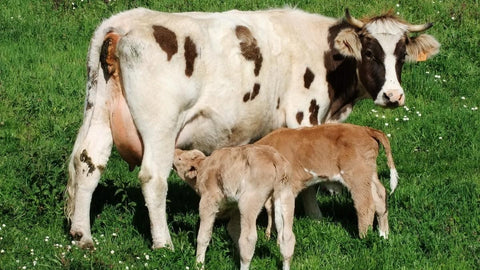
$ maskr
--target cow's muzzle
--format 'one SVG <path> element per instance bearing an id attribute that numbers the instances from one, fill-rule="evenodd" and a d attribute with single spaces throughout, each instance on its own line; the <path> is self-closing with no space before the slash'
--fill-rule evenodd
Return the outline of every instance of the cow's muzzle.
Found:
<path id="1" fill-rule="evenodd" d="M 394 108 L 400 106 L 404 106 L 405 102 L 405 97 L 403 93 L 403 92 L 396 90 L 390 90 L 385 92 L 384 91 L 383 97 L 384 103 L 386 107 Z"/>

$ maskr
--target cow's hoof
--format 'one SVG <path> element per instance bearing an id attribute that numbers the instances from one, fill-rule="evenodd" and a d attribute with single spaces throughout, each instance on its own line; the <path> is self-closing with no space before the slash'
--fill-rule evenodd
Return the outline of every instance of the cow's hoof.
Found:
<path id="1" fill-rule="evenodd" d="M 82 241 L 77 241 L 77 244 L 80 248 L 90 250 L 94 250 L 95 248 L 92 240 L 90 239 Z"/>
<path id="2" fill-rule="evenodd" d="M 90 238 L 86 238 L 83 233 L 79 231 L 71 230 L 70 233 L 74 240 L 75 240 L 75 244 L 79 247 L 83 249 L 88 249 L 93 250 L 94 248 L 93 240 Z"/>

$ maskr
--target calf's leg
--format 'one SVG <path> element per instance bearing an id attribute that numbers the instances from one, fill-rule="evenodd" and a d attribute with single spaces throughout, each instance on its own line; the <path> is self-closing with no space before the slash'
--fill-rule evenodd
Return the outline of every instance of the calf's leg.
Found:
<path id="1" fill-rule="evenodd" d="M 378 223 L 379 231 L 380 236 L 386 239 L 388 238 L 389 231 L 388 216 L 387 201 L 385 188 L 379 180 L 377 174 L 374 174 L 373 179 L 372 190 L 372 194 L 375 206 L 375 210 Z"/>
<path id="2" fill-rule="evenodd" d="M 257 239 L 256 220 L 267 198 L 259 194 L 251 192 L 253 193 L 248 194 L 241 197 L 238 203 L 240 214 L 240 224 L 241 230 L 239 239 L 240 263 L 240 269 L 243 270 L 248 269 L 255 250 L 255 246 Z"/>
<path id="3" fill-rule="evenodd" d="M 282 255 L 283 259 L 283 269 L 286 270 L 290 269 L 290 262 L 293 255 L 295 243 L 295 236 L 293 233 L 293 223 L 294 215 L 295 197 L 293 193 L 290 188 L 284 188 L 280 191 L 274 193 L 275 199 L 274 203 L 275 213 L 275 223 L 277 231 L 277 241 L 280 246 L 280 251 Z"/>
<path id="4" fill-rule="evenodd" d="M 202 264 L 202 270 L 205 262 L 205 253 L 211 239 L 212 232 L 216 215 L 218 211 L 217 203 L 212 199 L 207 197 L 209 195 L 204 194 L 199 204 L 200 226 L 197 237 L 196 263 Z"/>

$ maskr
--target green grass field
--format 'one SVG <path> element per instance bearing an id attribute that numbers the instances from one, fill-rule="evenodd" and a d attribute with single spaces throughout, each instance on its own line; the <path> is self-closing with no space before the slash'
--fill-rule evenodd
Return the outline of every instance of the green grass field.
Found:
<path id="1" fill-rule="evenodd" d="M 357 104 L 348 122 L 375 127 L 389 134 L 400 179 L 398 188 L 389 199 L 391 235 L 388 240 L 381 239 L 374 230 L 362 241 L 356 234 L 356 217 L 349 193 L 329 197 L 319 191 L 318 200 L 325 217 L 321 222 L 306 218 L 299 212 L 293 225 L 297 241 L 292 269 L 478 269 L 480 264 L 480 104 L 480 8 L 478 0 L 433 0 L 375 1 L 317 0 L 277 1 L 227 0 L 223 1 L 125 0 L 108 1 L 94 0 L 31 0 L 1 0 L 0 5 L 0 269 L 193 269 L 198 225 L 197 195 L 174 176 L 170 177 L 167 210 L 175 251 L 150 249 L 151 243 L 148 218 L 137 177 L 138 169 L 128 173 L 127 166 L 114 151 L 102 180 L 94 195 L 92 211 L 93 218 L 92 231 L 97 246 L 95 251 L 82 250 L 74 246 L 68 233 L 69 227 L 63 215 L 63 193 L 67 180 L 67 161 L 82 120 L 86 78 L 86 55 L 90 38 L 95 28 L 102 20 L 117 12 L 139 6 L 165 11 L 221 11 L 231 9 L 251 10 L 290 5 L 309 11 L 340 18 L 347 6 L 355 17 L 377 14 L 392 8 L 402 17 L 413 23 L 432 21 L 436 25 L 428 31 L 442 43 L 441 53 L 429 61 L 405 65 L 402 78 L 407 97 L 407 106 L 393 110 L 377 108 L 370 99 Z M 238 267 L 238 258 L 223 223 L 219 222 L 215 227 L 212 241 L 206 255 L 206 269 L 234 269 Z M 275 240 L 264 240 L 265 216 L 259 218 L 259 237 L 251 269 L 276 269 L 281 267 L 280 253 Z M 380 177 L 387 184 L 389 173 L 382 153 L 378 161 Z"/>

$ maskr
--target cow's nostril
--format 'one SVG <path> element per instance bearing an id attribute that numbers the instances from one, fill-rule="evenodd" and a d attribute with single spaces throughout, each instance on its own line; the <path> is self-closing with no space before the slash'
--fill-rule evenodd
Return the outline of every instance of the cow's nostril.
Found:
<path id="1" fill-rule="evenodd" d="M 384 93 L 383 95 L 384 99 L 387 99 L 385 100 L 390 101 L 391 94 Z"/>

